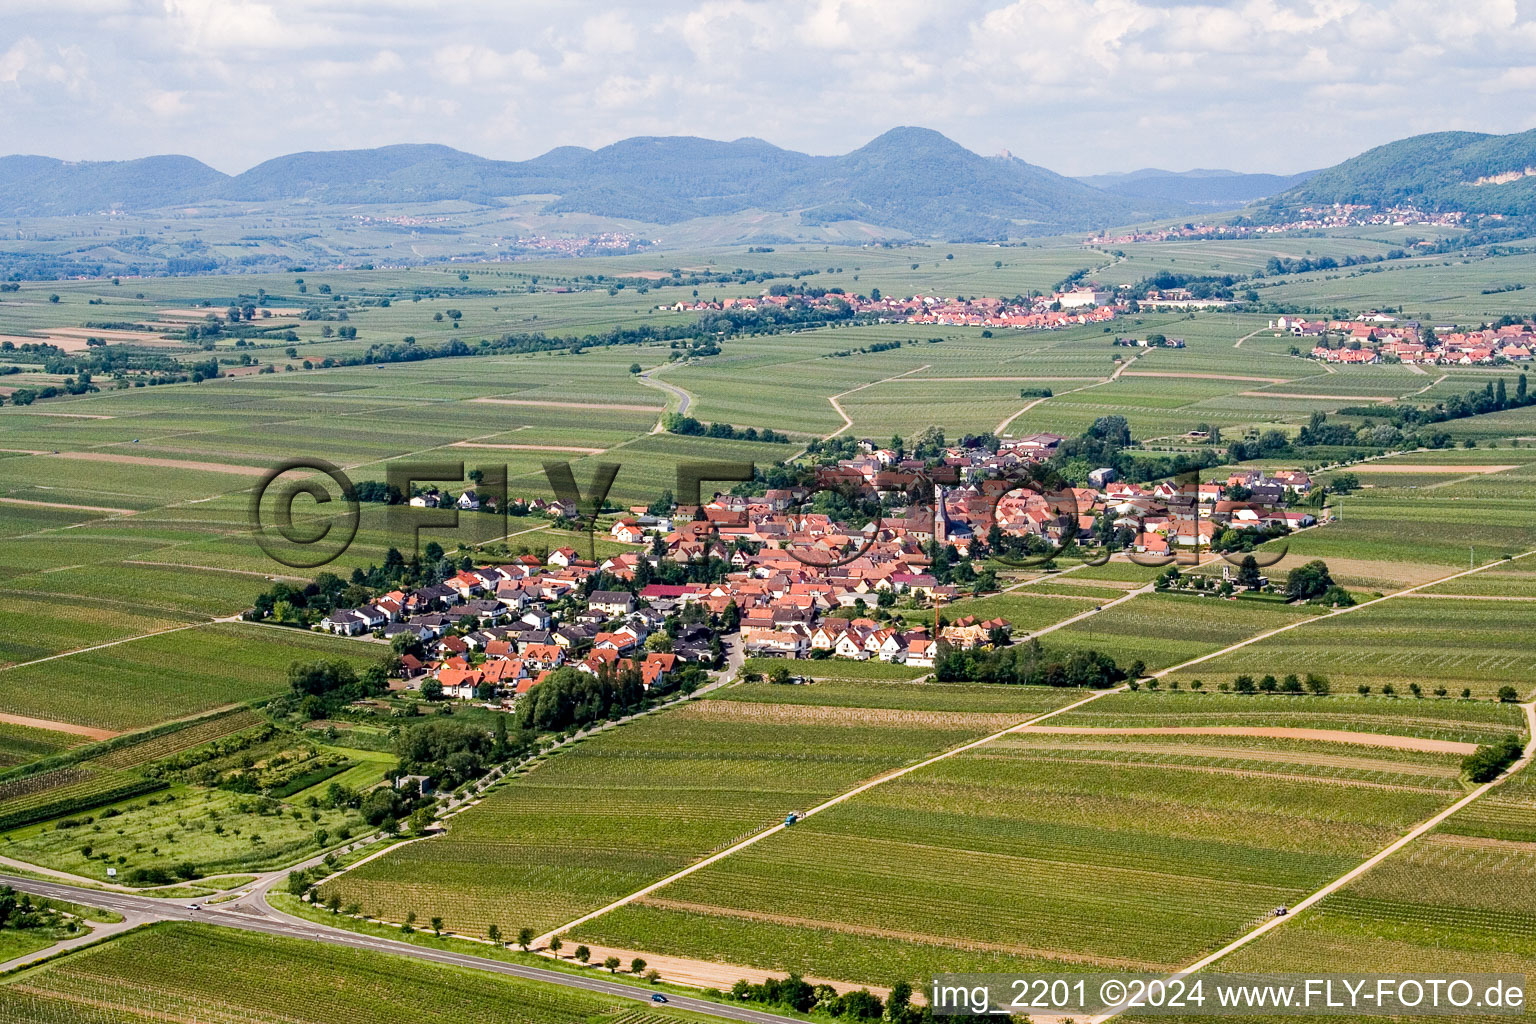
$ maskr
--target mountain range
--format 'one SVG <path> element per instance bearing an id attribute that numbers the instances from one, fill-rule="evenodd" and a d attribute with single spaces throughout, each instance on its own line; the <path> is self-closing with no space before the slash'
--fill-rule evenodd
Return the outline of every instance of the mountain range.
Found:
<path id="1" fill-rule="evenodd" d="M 635 137 L 595 150 L 564 146 L 527 161 L 496 161 L 440 145 L 408 144 L 364 150 L 297 153 L 274 158 L 236 175 L 227 175 L 187 156 L 160 156 L 120 162 L 67 162 L 39 156 L 0 157 L 0 217 L 34 217 L 174 209 L 221 204 L 306 203 L 312 208 L 460 201 L 493 208 L 514 197 L 535 197 L 541 214 L 581 213 L 639 225 L 668 225 L 753 212 L 798 216 L 801 226 L 856 225 L 873 238 L 885 233 L 956 240 L 989 240 L 1191 216 L 1255 203 L 1271 211 L 1312 203 L 1412 203 L 1432 209 L 1520 215 L 1536 211 L 1536 131 L 1507 137 L 1455 131 L 1418 136 L 1379 147 L 1325 170 L 1287 176 L 1214 170 L 1176 172 L 1153 169 L 1072 179 L 1008 155 L 980 156 L 931 129 L 901 126 L 844 155 L 814 157 L 749 137 L 728 142 L 691 137 Z"/>
<path id="2" fill-rule="evenodd" d="M 186 156 L 163 156 L 130 161 L 71 163 L 31 155 L 0 158 L 0 216 L 59 216 L 121 210 L 167 209 L 219 202 L 256 203 L 299 201 L 325 205 L 390 204 L 456 200 L 491 206 L 510 196 L 549 196 L 545 213 L 571 212 L 663 225 L 750 210 L 797 213 L 806 225 L 854 221 L 921 237 L 987 239 L 1098 227 L 1190 212 L 1176 189 L 1100 188 L 1009 156 L 982 157 L 930 129 L 899 127 L 842 156 L 811 156 L 750 138 L 727 142 L 688 137 L 636 137 L 595 150 L 564 146 L 527 161 L 496 161 L 439 145 L 396 145 L 366 150 L 297 153 L 275 158 L 231 177 Z"/>

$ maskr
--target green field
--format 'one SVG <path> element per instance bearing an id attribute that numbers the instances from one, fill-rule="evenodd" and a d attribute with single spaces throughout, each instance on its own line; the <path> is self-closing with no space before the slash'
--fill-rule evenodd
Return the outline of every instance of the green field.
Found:
<path id="1" fill-rule="evenodd" d="M 1363 747 L 1275 742 L 1249 747 L 1214 746 L 1188 737 L 1158 737 L 1130 752 L 1091 738 L 1025 732 L 943 761 L 864 794 L 576 929 L 572 939 L 878 984 L 948 971 L 1168 969 L 1193 960 L 1260 922 L 1274 905 L 1288 903 L 1348 869 L 1458 795 L 1456 758 L 1445 755 L 1394 760 Z"/>
<path id="2" fill-rule="evenodd" d="M 1174 677 L 1186 682 L 1198 676 L 1211 686 L 1243 674 L 1321 673 L 1329 677 L 1336 691 L 1351 692 L 1363 684 L 1377 693 L 1387 684 L 1405 696 L 1411 683 L 1418 683 L 1427 695 L 1443 685 L 1455 697 L 1466 687 L 1477 697 L 1491 697 L 1501 686 L 1512 685 L 1523 695 L 1531 694 L 1536 655 L 1526 638 L 1536 625 L 1536 604 L 1404 597 L 1314 622 L 1176 673 Z"/>
<path id="3" fill-rule="evenodd" d="M 297 1024 L 329 1024 L 340 1019 L 377 1024 L 420 1022 L 517 1022 L 521 1024 L 588 1024 L 599 1021 L 648 1021 L 660 1024 L 701 1018 L 623 999 L 387 955 L 192 924 L 172 924 L 134 933 L 31 972 L 0 986 L 0 1020 L 10 1024 L 63 1024 L 98 1018 L 131 1024 L 180 1019 L 219 1024 L 244 1024 L 280 1020 Z"/>
<path id="4" fill-rule="evenodd" d="M 726 692 L 737 699 L 707 699 L 655 714 L 584 742 L 494 790 L 481 804 L 457 817 L 446 836 L 412 844 L 361 867 L 326 888 L 371 916 L 400 921 L 408 912 L 443 917 L 452 931 L 480 936 L 493 922 L 506 931 L 529 925 L 539 932 L 581 915 L 713 852 L 888 770 L 964 743 L 1080 697 L 1078 692 L 1009 687 L 1003 695 L 988 687 L 945 688 L 941 699 L 928 698 L 928 687 L 912 684 L 839 683 L 826 700 L 828 684 L 777 687 L 765 683 Z M 815 703 L 787 703 L 804 690 Z M 751 698 L 758 689 L 775 691 L 763 702 Z"/>
<path id="5" fill-rule="evenodd" d="M 1449 819 L 1440 829 L 1403 850 L 1308 911 L 1219 962 L 1214 970 L 1261 973 L 1333 972 L 1453 975 L 1466 972 L 1536 974 L 1536 935 L 1529 909 L 1536 897 L 1531 878 L 1536 877 L 1536 836 L 1528 832 L 1521 841 L 1466 838 L 1461 833 L 1482 814 L 1481 800 Z M 1365 1015 L 1298 1017 L 1304 1021 L 1361 1021 L 1373 1019 Z M 1456 1020 L 1493 1022 L 1508 1017 L 1464 1012 Z M 1271 1018 L 1233 1018 L 1250 1022 Z"/>
<path id="6" fill-rule="evenodd" d="M 350 812 L 212 790 L 173 786 L 169 790 L 92 809 L 86 817 L 91 821 L 67 829 L 48 823 L 10 831 L 4 845 L 8 856 L 54 870 L 105 880 L 107 867 L 115 867 L 122 878 L 135 868 L 165 867 L 190 861 L 202 875 L 212 875 L 276 867 L 322 850 L 336 842 L 345 828 L 356 834 L 364 828 Z"/>
<path id="7" fill-rule="evenodd" d="M 382 649 L 332 637 L 272 627 L 238 624 L 219 624 L 167 633 L 55 660 L 0 671 L 6 712 L 112 730 L 129 730 L 227 705 L 274 696 L 287 688 L 286 670 L 290 662 L 339 657 L 349 658 L 360 667 L 381 659 Z"/>

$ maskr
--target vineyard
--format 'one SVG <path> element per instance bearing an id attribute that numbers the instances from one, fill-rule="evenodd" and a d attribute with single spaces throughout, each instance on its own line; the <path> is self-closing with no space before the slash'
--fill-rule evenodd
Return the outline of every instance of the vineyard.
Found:
<path id="1" fill-rule="evenodd" d="M 188 924 L 156 926 L 53 963 L 0 987 L 0 1022 L 7 1024 L 155 1024 L 166 1021 L 195 1021 L 201 1024 L 508 1024 L 587 1024 L 598 1021 L 629 1024 L 671 1024 L 697 1017 L 644 1008 L 638 1002 L 386 955 Z"/>
<path id="2" fill-rule="evenodd" d="M 1445 976 L 1463 972 L 1503 972 L 1536 975 L 1536 918 L 1530 912 L 1536 898 L 1536 846 L 1529 842 L 1495 842 L 1467 839 L 1441 831 L 1413 844 L 1299 917 L 1221 962 L 1221 970 L 1263 972 L 1349 971 L 1356 973 L 1423 973 Z M 1510 1018 L 1458 1013 L 1457 1021 L 1494 1022 Z M 1333 1016 L 1326 1019 L 1354 1024 L 1374 1018 Z M 1451 818 L 1446 827 L 1460 831 L 1464 810 Z"/>
<path id="3" fill-rule="evenodd" d="M 1324 673 L 1333 681 L 1335 692 L 1353 692 L 1362 684 L 1379 694 L 1387 684 L 1406 695 L 1410 683 L 1419 683 L 1426 694 L 1444 686 L 1453 697 L 1468 687 L 1476 697 L 1491 698 L 1501 686 L 1509 684 L 1528 697 L 1536 671 L 1536 652 L 1526 639 L 1536 627 L 1536 604 L 1410 597 L 1383 603 L 1275 636 L 1178 673 L 1174 677 L 1185 683 L 1198 676 L 1210 686 L 1240 674 Z"/>
<path id="4" fill-rule="evenodd" d="M 326 889 L 374 917 L 400 921 L 408 912 L 443 917 L 452 931 L 483 935 L 489 926 L 549 928 L 600 906 L 706 855 L 891 768 L 920 759 L 1030 716 L 1008 711 L 992 690 L 945 689 L 942 711 L 901 711 L 896 694 L 911 694 L 906 703 L 923 703 L 927 689 L 860 683 L 876 697 L 877 708 L 850 707 L 856 693 L 849 687 L 759 685 L 737 689 L 736 694 L 769 693 L 774 703 L 713 699 L 687 704 L 590 739 L 494 791 L 482 804 L 456 818 L 447 836 L 409 845 L 350 873 Z M 1081 694 L 1008 688 L 1016 707 L 1060 706 Z M 833 693 L 831 704 L 788 704 L 798 693 Z"/>
<path id="5" fill-rule="evenodd" d="M 0 769 L 19 765 L 62 752 L 83 741 L 80 737 L 69 734 L 0 722 Z"/>
<path id="6" fill-rule="evenodd" d="M 1175 726 L 1233 726 L 1337 729 L 1473 743 L 1489 742 L 1509 732 L 1522 732 L 1526 720 L 1517 705 L 1480 701 L 1372 697 L 1364 699 L 1353 693 L 1319 697 L 1307 695 L 1247 695 L 1213 692 L 1216 677 L 1207 674 L 1204 693 L 1178 692 L 1123 692 L 1110 695 L 1052 721 L 1051 725 L 1120 728 Z"/>
<path id="7" fill-rule="evenodd" d="M 1453 757 L 1385 757 L 1374 748 L 1277 742 L 1222 748 L 1194 738 L 1164 737 L 1131 753 L 1091 736 L 1075 747 L 1068 736 L 1015 734 L 883 785 L 577 929 L 568 939 L 879 984 L 946 971 L 1176 967 L 1234 938 L 1269 913 L 1349 869 L 1459 794 Z"/>
<path id="8" fill-rule="evenodd" d="M 0 784 L 0 830 L 13 829 L 105 803 L 163 789 L 164 783 L 126 772 L 104 771 L 77 765 Z"/>

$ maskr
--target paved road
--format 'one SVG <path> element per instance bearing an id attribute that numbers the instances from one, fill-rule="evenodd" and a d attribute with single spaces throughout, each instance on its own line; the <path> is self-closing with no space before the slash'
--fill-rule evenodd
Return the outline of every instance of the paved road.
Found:
<path id="1" fill-rule="evenodd" d="M 115 910 L 135 925 L 155 921 L 190 921 L 410 957 L 421 960 L 479 970 L 648 1002 L 651 989 L 624 983 L 599 974 L 573 974 L 419 946 L 396 940 L 354 933 L 292 918 L 269 916 L 251 908 L 244 911 L 214 907 L 191 911 L 187 902 L 81 888 L 60 883 L 0 874 L 0 883 L 34 895 L 83 903 Z M 792 1019 L 742 1006 L 727 1005 L 681 995 L 668 995 L 668 1006 L 755 1024 L 791 1024 Z"/>
<path id="2" fill-rule="evenodd" d="M 650 375 L 666 367 L 664 366 L 644 371 L 637 375 L 637 379 L 642 383 L 665 391 L 679 400 L 679 406 L 676 411 L 678 415 L 686 415 L 692 399 L 691 394 L 680 387 Z"/>

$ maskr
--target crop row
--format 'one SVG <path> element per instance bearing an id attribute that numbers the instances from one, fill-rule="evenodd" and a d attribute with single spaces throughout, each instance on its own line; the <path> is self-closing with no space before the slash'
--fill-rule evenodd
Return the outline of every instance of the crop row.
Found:
<path id="1" fill-rule="evenodd" d="M 77 767 L 67 768 L 22 780 L 13 785 L 30 788 L 0 802 L 0 830 L 6 830 L 86 810 L 107 803 L 164 788 L 165 783 L 124 772 L 110 772 Z"/>

